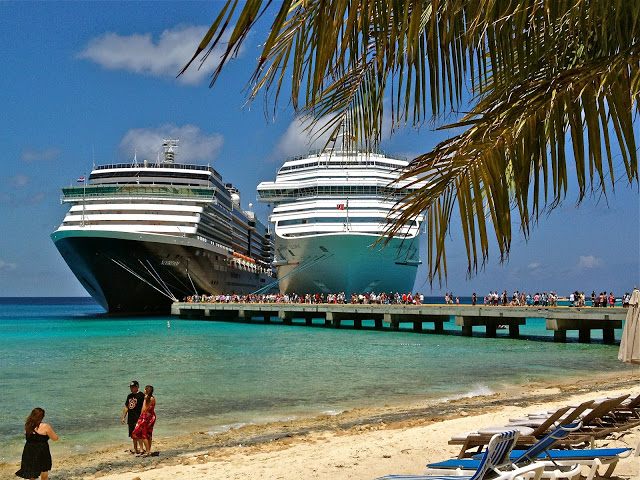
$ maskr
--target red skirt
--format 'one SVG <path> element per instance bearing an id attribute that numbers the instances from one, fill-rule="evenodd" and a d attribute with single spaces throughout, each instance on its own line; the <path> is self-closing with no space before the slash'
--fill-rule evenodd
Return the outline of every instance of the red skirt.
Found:
<path id="1" fill-rule="evenodd" d="M 141 414 L 141 415 L 131 436 L 134 439 L 151 439 L 156 418 L 155 412 L 153 408 L 152 408 Z"/>

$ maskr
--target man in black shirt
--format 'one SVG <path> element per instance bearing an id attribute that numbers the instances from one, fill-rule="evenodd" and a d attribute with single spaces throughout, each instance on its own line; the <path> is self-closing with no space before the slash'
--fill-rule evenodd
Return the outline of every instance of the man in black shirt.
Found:
<path id="1" fill-rule="evenodd" d="M 128 420 L 129 436 L 130 438 L 140 416 L 144 400 L 144 393 L 139 391 L 139 383 L 135 381 L 130 382 L 130 383 L 130 393 L 127 397 L 124 408 L 122 419 L 122 424 L 125 424 L 125 418 L 128 413 Z M 131 453 L 140 453 L 139 448 L 139 443 L 141 447 L 141 441 L 139 440 L 133 439 L 133 450 L 130 450 Z"/>

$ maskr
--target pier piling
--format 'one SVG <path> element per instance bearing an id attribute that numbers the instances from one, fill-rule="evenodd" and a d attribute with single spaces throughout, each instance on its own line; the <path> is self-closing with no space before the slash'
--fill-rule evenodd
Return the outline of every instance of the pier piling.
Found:
<path id="1" fill-rule="evenodd" d="M 416 333 L 453 333 L 450 329 L 445 332 L 444 323 L 454 319 L 454 325 L 459 328 L 462 336 L 473 336 L 473 327 L 485 327 L 485 337 L 496 338 L 500 330 L 507 329 L 509 338 L 520 338 L 520 325 L 525 325 L 528 319 L 546 319 L 546 329 L 553 331 L 554 342 L 567 342 L 567 331 L 578 331 L 578 342 L 590 343 L 592 330 L 602 330 L 603 344 L 615 344 L 615 329 L 621 329 L 627 310 L 622 308 L 608 308 L 548 307 L 540 308 L 518 307 L 496 307 L 457 305 L 409 305 L 393 304 L 389 305 L 367 304 L 265 304 L 187 303 L 177 302 L 172 305 L 172 313 L 186 319 L 199 319 L 221 321 L 239 321 L 248 323 L 258 319 L 267 324 L 271 322 L 272 317 L 281 318 L 284 325 L 293 325 L 295 320 L 297 325 L 318 326 L 314 319 L 323 320 L 324 326 L 339 329 L 345 326 L 344 321 L 353 322 L 353 327 L 346 328 L 397 331 L 412 331 Z M 425 328 L 425 323 L 433 323 L 433 329 Z"/>

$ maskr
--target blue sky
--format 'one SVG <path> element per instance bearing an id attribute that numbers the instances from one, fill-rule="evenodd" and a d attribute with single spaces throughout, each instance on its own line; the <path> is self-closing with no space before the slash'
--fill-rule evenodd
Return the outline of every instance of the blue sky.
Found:
<path id="1" fill-rule="evenodd" d="M 162 136 L 180 137 L 180 162 L 212 164 L 227 181 L 241 189 L 243 208 L 250 202 L 265 221 L 268 208 L 256 201 L 256 186 L 260 181 L 273 179 L 277 168 L 289 156 L 303 153 L 310 147 L 286 102 L 282 102 L 274 121 L 267 122 L 261 100 L 243 108 L 247 95 L 242 91 L 256 63 L 261 30 L 256 32 L 213 89 L 207 87 L 216 56 L 212 55 L 204 68 L 177 79 L 176 74 L 187 61 L 215 15 L 220 2 L 32 2 L 0 1 L 0 58 L 4 59 L 0 79 L 0 125 L 3 150 L 0 177 L 0 296 L 87 296 L 60 256 L 48 235 L 61 223 L 68 207 L 60 204 L 60 187 L 75 183 L 78 177 L 89 174 L 93 163 L 99 164 L 132 159 L 135 148 L 139 159 L 153 159 Z M 571 189 L 563 206 L 541 221 L 528 243 L 515 234 L 509 263 L 500 266 L 496 249 L 492 249 L 488 265 L 471 280 L 466 279 L 466 255 L 455 225 L 448 246 L 448 286 L 429 288 L 424 267 L 419 270 L 415 289 L 436 296 L 452 290 L 456 295 L 485 294 L 490 290 L 554 291 L 568 295 L 571 290 L 613 291 L 618 295 L 640 283 L 640 205 L 637 185 L 632 188 L 620 183 L 608 200 L 589 198 L 576 210 L 577 189 Z M 445 137 L 426 128 L 408 130 L 384 139 L 381 148 L 391 153 L 410 156 L 429 150 Z"/>

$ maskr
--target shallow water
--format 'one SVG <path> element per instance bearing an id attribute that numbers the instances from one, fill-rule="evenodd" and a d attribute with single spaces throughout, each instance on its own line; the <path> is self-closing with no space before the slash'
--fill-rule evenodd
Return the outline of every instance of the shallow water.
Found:
<path id="1" fill-rule="evenodd" d="M 538 340 L 468 338 L 456 334 L 440 335 L 306 327 L 179 320 L 172 317 L 140 318 L 111 318 L 101 315 L 101 308 L 89 300 L 33 301 L 25 299 L 10 305 L 6 300 L 0 306 L 0 460 L 18 460 L 22 448 L 24 419 L 36 405 L 46 409 L 46 418 L 62 437 L 66 449 L 78 451 L 127 441 L 127 429 L 120 422 L 130 380 L 155 386 L 158 420 L 154 434 L 166 436 L 193 431 L 222 431 L 232 426 L 339 411 L 358 406 L 429 401 L 489 391 L 508 385 L 629 369 L 617 360 L 618 347 L 600 344 L 552 343 L 552 334 L 544 329 L 544 320 L 529 321 L 520 333 Z M 458 332 L 451 322 L 446 329 Z"/>

